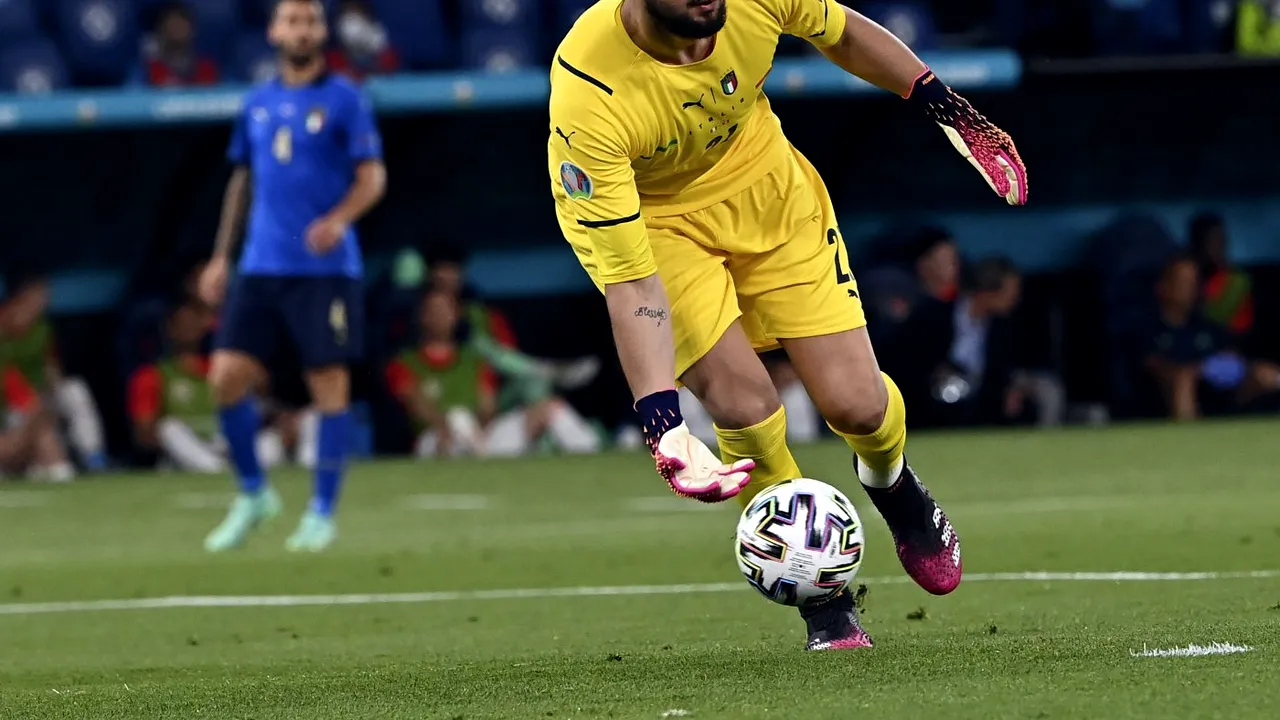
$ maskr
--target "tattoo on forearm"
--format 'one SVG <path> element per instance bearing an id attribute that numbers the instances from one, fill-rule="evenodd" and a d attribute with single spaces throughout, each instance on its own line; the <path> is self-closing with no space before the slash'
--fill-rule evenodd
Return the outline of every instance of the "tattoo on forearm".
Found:
<path id="1" fill-rule="evenodd" d="M 667 310 L 660 308 L 651 308 L 647 306 L 641 306 L 634 313 L 635 317 L 643 317 L 655 320 L 659 328 L 667 318 Z"/>

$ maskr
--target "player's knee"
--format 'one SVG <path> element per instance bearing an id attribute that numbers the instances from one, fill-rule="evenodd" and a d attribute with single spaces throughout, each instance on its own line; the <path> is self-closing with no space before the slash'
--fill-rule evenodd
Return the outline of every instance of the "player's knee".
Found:
<path id="1" fill-rule="evenodd" d="M 752 388 L 739 388 L 735 391 L 727 391 L 708 401 L 704 401 L 708 406 L 708 411 L 718 427 L 726 429 L 740 429 L 752 427 L 766 421 L 777 412 L 781 406 L 781 401 L 775 388 L 769 383 Z"/>
<path id="2" fill-rule="evenodd" d="M 559 401 L 553 397 L 537 402 L 531 403 L 525 407 L 526 423 L 530 428 L 539 429 L 544 427 L 549 424 L 553 415 L 560 406 Z"/>
<path id="3" fill-rule="evenodd" d="M 858 436 L 874 434 L 883 425 L 886 412 L 886 407 L 875 407 L 865 403 L 861 404 L 854 403 L 847 407 L 839 410 L 826 419 L 834 428 L 843 434 Z"/>
<path id="4" fill-rule="evenodd" d="M 350 401 L 350 378 L 348 368 L 339 366 L 307 371 L 307 382 L 314 406 L 321 414 L 328 414 L 342 412 L 348 408 Z"/>
<path id="5" fill-rule="evenodd" d="M 878 392 L 867 391 L 863 392 L 849 392 L 834 402 L 824 403 L 823 414 L 828 423 L 840 433 L 853 436 L 869 435 L 878 431 L 884 423 L 888 408 L 888 393 L 881 383 Z"/>
<path id="6" fill-rule="evenodd" d="M 223 354 L 215 354 L 209 371 L 209 381 L 215 403 L 222 408 L 237 404 L 247 396 L 255 380 L 256 374 L 253 364 L 235 356 Z"/>

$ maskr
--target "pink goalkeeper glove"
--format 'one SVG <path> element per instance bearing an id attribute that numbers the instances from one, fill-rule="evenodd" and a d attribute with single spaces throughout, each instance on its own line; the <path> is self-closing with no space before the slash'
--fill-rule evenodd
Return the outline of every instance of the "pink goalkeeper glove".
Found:
<path id="1" fill-rule="evenodd" d="M 636 402 L 636 409 L 641 418 L 646 441 L 655 459 L 657 470 L 676 494 L 709 503 L 719 502 L 737 496 L 750 481 L 749 472 L 755 468 L 755 462 L 748 459 L 726 465 L 702 442 L 690 433 L 680 413 L 678 395 L 674 389 L 648 395 Z"/>
<path id="2" fill-rule="evenodd" d="M 980 172 L 990 187 L 1011 205 L 1024 205 L 1027 200 L 1027 172 L 1010 136 L 976 111 L 967 100 L 955 93 L 927 69 L 913 84 L 907 99 L 923 106 L 930 117 L 941 127 L 956 150 Z"/>

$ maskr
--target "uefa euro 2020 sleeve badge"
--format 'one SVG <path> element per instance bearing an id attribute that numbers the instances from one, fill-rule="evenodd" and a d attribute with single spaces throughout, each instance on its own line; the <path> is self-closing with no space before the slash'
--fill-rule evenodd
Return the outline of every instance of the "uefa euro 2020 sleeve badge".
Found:
<path id="1" fill-rule="evenodd" d="M 586 200 L 591 198 L 593 193 L 593 182 L 584 170 L 571 162 L 565 161 L 560 164 L 560 175 L 563 188 L 570 199 L 577 200 Z"/>

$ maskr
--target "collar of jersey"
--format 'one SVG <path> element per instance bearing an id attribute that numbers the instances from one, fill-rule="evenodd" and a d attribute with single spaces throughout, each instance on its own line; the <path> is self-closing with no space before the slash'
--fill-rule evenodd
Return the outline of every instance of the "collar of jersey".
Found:
<path id="1" fill-rule="evenodd" d="M 301 85 L 286 85 L 281 75 L 277 74 L 273 81 L 277 88 L 287 90 L 294 90 L 320 87 L 327 83 L 332 76 L 332 71 L 326 67 L 319 75 L 309 83 Z"/>

